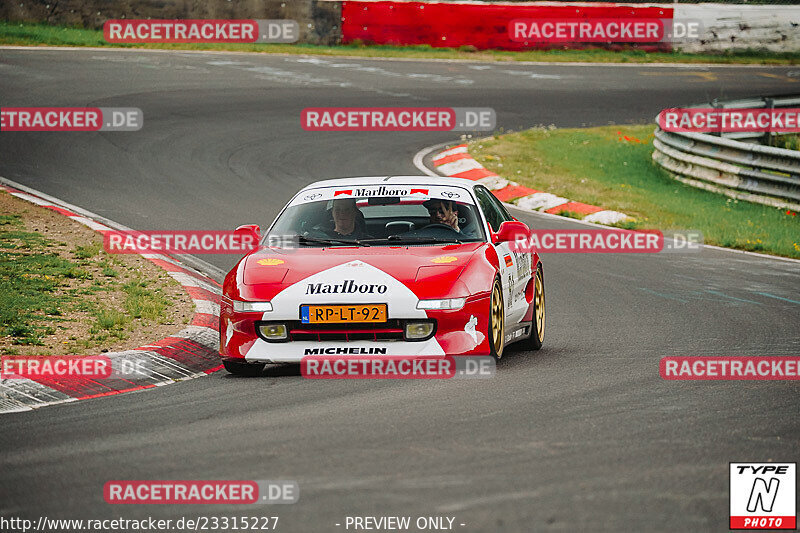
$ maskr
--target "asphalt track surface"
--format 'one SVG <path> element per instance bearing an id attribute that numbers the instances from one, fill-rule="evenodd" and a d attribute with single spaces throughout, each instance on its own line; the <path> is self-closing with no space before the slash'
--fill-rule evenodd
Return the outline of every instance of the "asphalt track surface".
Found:
<path id="1" fill-rule="evenodd" d="M 158 389 L 3 416 L 0 431 L 0 516 L 81 518 L 279 515 L 281 531 L 344 531 L 345 516 L 451 516 L 457 531 L 727 531 L 729 461 L 798 461 L 800 388 L 792 382 L 664 382 L 658 375 L 659 359 L 675 355 L 796 355 L 800 349 L 800 264 L 707 248 L 697 255 L 546 255 L 547 327 L 545 347 L 538 353 L 510 350 L 493 379 L 477 381 L 306 381 L 291 367 L 277 367 L 254 379 L 235 378 L 222 373 Z M 471 106 L 496 108 L 499 126 L 513 130 L 549 123 L 562 127 L 650 121 L 664 107 L 724 98 L 797 92 L 798 67 L 678 67 L 497 64 L 99 50 L 60 51 L 0 50 L 0 105 L 138 107 L 144 111 L 145 128 L 135 133 L 0 133 L 0 174 L 136 229 L 230 229 L 243 223 L 267 224 L 297 188 L 317 179 L 351 175 L 418 174 L 411 157 L 425 146 L 456 139 L 452 133 L 310 133 L 300 129 L 300 110 L 312 106 Z M 300 483 L 300 502 L 282 506 L 112 506 L 103 501 L 102 484 L 113 479 L 292 479 Z M 524 213 L 519 218 L 537 228 L 577 227 L 574 222 Z M 229 269 L 235 257 L 205 256 L 220 269 Z"/>

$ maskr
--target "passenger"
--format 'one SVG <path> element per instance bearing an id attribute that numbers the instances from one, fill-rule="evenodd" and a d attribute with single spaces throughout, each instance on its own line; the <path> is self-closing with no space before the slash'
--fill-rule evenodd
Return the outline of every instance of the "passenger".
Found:
<path id="1" fill-rule="evenodd" d="M 436 199 L 431 199 L 424 202 L 423 206 L 428 210 L 431 224 L 443 224 L 449 226 L 454 230 L 460 232 L 458 216 L 458 210 L 454 201 L 450 200 Z"/>

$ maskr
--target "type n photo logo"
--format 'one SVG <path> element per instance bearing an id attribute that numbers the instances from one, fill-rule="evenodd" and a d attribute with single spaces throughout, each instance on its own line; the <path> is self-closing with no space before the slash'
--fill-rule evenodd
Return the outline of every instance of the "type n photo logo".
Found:
<path id="1" fill-rule="evenodd" d="M 730 529 L 779 530 L 796 530 L 796 463 L 730 463 Z"/>

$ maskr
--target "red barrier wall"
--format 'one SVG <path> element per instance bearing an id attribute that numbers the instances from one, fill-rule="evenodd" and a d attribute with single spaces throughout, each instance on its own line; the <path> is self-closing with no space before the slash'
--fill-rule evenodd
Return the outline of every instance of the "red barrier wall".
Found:
<path id="1" fill-rule="evenodd" d="M 648 19 L 673 19 L 673 9 L 660 7 L 610 4 L 555 4 L 549 3 L 509 4 L 441 3 L 344 0 L 342 4 L 342 42 L 346 44 L 358 39 L 368 43 L 395 45 L 430 45 L 434 47 L 457 47 L 471 45 L 479 49 L 519 50 L 549 48 L 622 47 L 613 43 L 529 43 L 512 41 L 508 32 L 508 24 L 515 19 L 603 18 Z M 646 50 L 670 50 L 669 43 L 636 46 Z"/>

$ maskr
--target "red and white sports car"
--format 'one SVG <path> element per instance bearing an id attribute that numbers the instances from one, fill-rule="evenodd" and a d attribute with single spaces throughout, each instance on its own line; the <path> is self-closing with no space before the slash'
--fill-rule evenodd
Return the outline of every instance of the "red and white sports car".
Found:
<path id="1" fill-rule="evenodd" d="M 236 232 L 256 234 L 261 246 L 241 259 L 225 278 L 220 320 L 220 351 L 226 370 L 236 374 L 256 374 L 269 362 L 297 362 L 309 355 L 365 355 L 380 356 L 491 355 L 500 359 L 507 344 L 523 340 L 530 349 L 540 349 L 544 337 L 545 303 L 542 266 L 538 254 L 513 251 L 512 241 L 520 234 L 529 235 L 528 227 L 511 216 L 497 198 L 483 185 L 466 179 L 392 176 L 327 180 L 309 185 L 294 196 L 262 238 L 257 225 L 241 226 Z"/>

